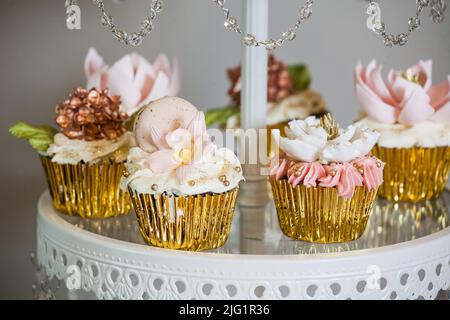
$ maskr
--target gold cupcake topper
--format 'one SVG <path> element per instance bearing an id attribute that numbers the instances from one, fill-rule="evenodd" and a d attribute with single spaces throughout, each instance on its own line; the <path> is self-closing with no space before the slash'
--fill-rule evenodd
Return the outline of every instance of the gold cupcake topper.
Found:
<path id="1" fill-rule="evenodd" d="M 328 113 L 321 117 L 320 122 L 320 126 L 326 130 L 328 135 L 328 140 L 332 140 L 338 137 L 339 136 L 340 128 L 338 123 L 337 122 L 330 113 Z"/>
<path id="2" fill-rule="evenodd" d="M 422 85 L 421 80 L 421 76 L 420 72 L 414 73 L 412 69 L 410 68 L 404 72 L 402 73 L 402 77 L 410 82 L 417 84 Z"/>

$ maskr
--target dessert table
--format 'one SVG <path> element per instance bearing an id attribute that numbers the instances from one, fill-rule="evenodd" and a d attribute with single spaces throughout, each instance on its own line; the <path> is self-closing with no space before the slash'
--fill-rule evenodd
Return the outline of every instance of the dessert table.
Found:
<path id="1" fill-rule="evenodd" d="M 435 299 L 440 291 L 450 289 L 450 234 L 448 206 L 450 202 L 450 192 L 445 192 L 439 199 L 416 204 L 388 202 L 382 199 L 377 200 L 366 231 L 360 239 L 349 243 L 322 245 L 290 240 L 281 234 L 272 200 L 264 207 L 247 208 L 240 206 L 237 210 L 230 238 L 224 247 L 205 252 L 187 252 L 155 248 L 145 245 L 139 233 L 134 213 L 117 218 L 101 220 L 89 220 L 63 215 L 53 209 L 48 191 L 42 194 L 38 204 L 37 231 L 37 257 L 48 277 L 60 279 L 68 288 L 91 292 L 99 299 L 422 299 Z"/>

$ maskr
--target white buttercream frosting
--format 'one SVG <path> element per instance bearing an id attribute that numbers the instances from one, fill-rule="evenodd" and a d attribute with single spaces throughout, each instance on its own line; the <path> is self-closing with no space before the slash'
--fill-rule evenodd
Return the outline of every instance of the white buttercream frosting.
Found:
<path id="1" fill-rule="evenodd" d="M 312 90 L 306 90 L 287 97 L 277 102 L 268 103 L 267 110 L 267 124 L 270 126 L 274 125 L 295 119 L 304 119 L 312 115 L 325 112 L 326 108 L 325 102 L 319 94 Z M 239 115 L 230 117 L 227 121 L 226 127 L 230 129 L 235 129 L 240 127 Z"/>
<path id="2" fill-rule="evenodd" d="M 61 164 L 77 164 L 81 162 L 90 163 L 97 163 L 105 159 L 112 160 L 115 162 L 124 162 L 127 157 L 129 149 L 135 146 L 134 136 L 131 132 L 127 132 L 117 139 L 113 141 L 104 139 L 92 141 L 87 141 L 67 138 L 64 134 L 60 133 L 56 134 L 53 142 L 45 154 L 52 157 L 52 161 Z"/>
<path id="3" fill-rule="evenodd" d="M 357 122 L 367 126 L 374 130 L 378 131 L 381 135 L 377 145 L 388 148 L 400 148 L 423 147 L 428 148 L 450 146 L 450 124 L 437 122 L 427 121 L 416 124 L 412 126 L 406 126 L 402 124 L 387 124 L 378 122 L 369 117 L 367 117 Z"/>
<path id="4" fill-rule="evenodd" d="M 354 124 L 345 129 L 340 129 L 338 137 L 330 140 L 326 130 L 320 124 L 320 120 L 315 117 L 309 117 L 304 120 L 295 120 L 290 122 L 286 132 L 287 137 L 281 137 L 278 131 L 273 132 L 281 150 L 287 154 L 292 159 L 304 162 L 311 162 L 320 161 L 321 163 L 344 162 L 348 162 L 360 157 L 366 156 L 376 143 L 379 137 L 379 133 L 369 129 L 368 127 L 362 124 Z"/>
<path id="5" fill-rule="evenodd" d="M 312 115 L 321 113 L 326 110 L 326 104 L 320 95 L 314 91 L 310 90 L 306 90 L 287 97 L 278 102 L 268 103 L 267 124 L 269 125 L 273 125 L 295 119 L 304 119 Z"/>
<path id="6" fill-rule="evenodd" d="M 231 150 L 224 148 L 219 149 L 214 145 L 209 152 L 203 156 L 200 162 L 195 163 L 184 181 L 180 181 L 175 171 L 170 171 L 162 173 L 153 173 L 146 162 L 150 154 L 138 147 L 132 148 L 129 153 L 126 165 L 129 176 L 122 178 L 122 189 L 127 189 L 128 185 L 133 190 L 139 193 L 148 194 L 155 194 L 164 193 L 178 195 L 195 195 L 209 193 L 223 193 L 238 187 L 240 181 L 244 180 L 240 163 L 237 157 Z M 225 177 L 229 183 L 225 185 L 221 177 Z"/>

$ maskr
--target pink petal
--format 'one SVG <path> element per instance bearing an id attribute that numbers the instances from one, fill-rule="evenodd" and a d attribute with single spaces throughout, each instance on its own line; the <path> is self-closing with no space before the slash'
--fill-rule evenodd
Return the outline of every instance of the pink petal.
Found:
<path id="1" fill-rule="evenodd" d="M 131 59 L 133 64 L 134 70 L 134 79 L 133 83 L 136 88 L 140 90 L 141 95 L 139 103 L 147 99 L 151 91 L 154 84 L 154 79 L 155 73 L 154 69 L 148 62 L 145 58 L 136 53 L 131 53 Z"/>
<path id="2" fill-rule="evenodd" d="M 151 170 L 155 173 L 162 173 L 171 171 L 178 167 L 179 163 L 174 160 L 173 154 L 173 150 L 164 149 L 164 150 L 157 151 L 153 153 L 148 157 L 147 161 Z"/>
<path id="3" fill-rule="evenodd" d="M 431 60 L 422 61 L 422 60 L 417 64 L 412 67 L 413 73 L 420 73 L 421 75 L 421 81 L 424 89 L 427 91 L 431 88 L 432 82 L 432 60 L 430 59 Z"/>
<path id="4" fill-rule="evenodd" d="M 169 148 L 168 144 L 167 144 L 164 136 L 162 132 L 156 127 L 152 126 L 150 129 L 150 133 L 152 140 L 153 144 L 160 150 L 166 149 Z"/>
<path id="5" fill-rule="evenodd" d="M 122 100 L 122 105 L 125 112 L 134 111 L 138 105 L 141 98 L 141 93 L 140 88 L 137 88 L 134 84 L 134 68 L 131 57 L 130 55 L 126 55 L 112 66 L 109 71 L 109 79 L 108 84 L 111 94 L 117 94 L 121 96 Z"/>
<path id="6" fill-rule="evenodd" d="M 421 92 L 422 92 L 422 95 L 426 95 L 426 91 L 419 85 L 415 83 L 411 82 L 407 80 L 401 76 L 397 75 L 393 83 L 391 88 L 393 95 L 394 96 L 396 100 L 400 102 L 400 105 L 404 104 L 405 100 L 409 98 L 414 91 Z"/>
<path id="7" fill-rule="evenodd" d="M 209 141 L 205 141 L 204 137 L 201 136 L 194 140 L 193 151 L 194 152 L 193 157 L 193 162 L 197 163 L 198 162 L 202 161 L 203 157 L 207 155 L 211 150 L 213 148 L 214 144 Z"/>
<path id="8" fill-rule="evenodd" d="M 155 71 L 155 73 L 164 72 L 168 77 L 171 73 L 170 63 L 169 60 L 165 54 L 159 54 L 155 61 L 154 62 L 153 66 Z"/>
<path id="9" fill-rule="evenodd" d="M 363 84 L 365 80 L 365 76 L 366 72 L 364 67 L 363 66 L 360 61 L 359 61 L 355 67 L 354 71 L 354 75 L 356 83 Z"/>
<path id="10" fill-rule="evenodd" d="M 398 106 L 397 102 L 393 98 L 382 77 L 381 73 L 382 69 L 382 66 L 377 66 L 375 61 L 373 65 L 369 64 L 367 68 L 366 75 L 366 80 L 367 84 L 372 90 L 376 94 L 386 103 L 393 106 Z"/>
<path id="11" fill-rule="evenodd" d="M 436 111 L 434 115 L 429 119 L 436 122 L 446 123 L 450 123 L 450 98 L 444 105 L 440 107 L 438 111 Z"/>
<path id="12" fill-rule="evenodd" d="M 435 111 L 430 105 L 428 96 L 424 97 L 422 91 L 413 91 L 410 96 L 406 100 L 400 113 L 398 121 L 403 124 L 408 125 L 413 125 L 417 123 L 425 121 L 433 115 Z"/>
<path id="13" fill-rule="evenodd" d="M 141 80 L 137 81 L 136 85 L 139 89 L 140 88 L 141 93 L 141 97 L 140 102 L 147 100 L 147 99 L 149 96 L 151 91 L 154 84 L 154 80 L 148 75 L 147 75 Z"/>
<path id="14" fill-rule="evenodd" d="M 95 48 L 91 47 L 88 51 L 87 56 L 86 55 L 84 66 L 86 78 L 88 78 L 88 79 L 98 72 L 105 66 L 104 63 L 103 59 L 98 53 Z"/>
<path id="15" fill-rule="evenodd" d="M 190 123 L 188 126 L 187 130 L 190 132 L 193 137 L 197 137 L 205 135 L 206 129 L 205 117 L 204 113 L 199 111 L 192 121 Z"/>
<path id="16" fill-rule="evenodd" d="M 90 77 L 87 80 L 86 88 L 90 89 L 95 87 L 99 90 L 103 90 L 107 88 L 108 86 L 108 79 L 109 79 L 106 66 L 104 66 L 101 70 L 94 74 Z"/>
<path id="17" fill-rule="evenodd" d="M 168 93 L 169 96 L 177 96 L 179 93 L 181 85 L 180 74 L 180 70 L 178 60 L 176 57 L 173 62 L 173 70 L 171 75 L 170 76 L 170 85 Z"/>
<path id="18" fill-rule="evenodd" d="M 150 93 L 145 100 L 145 103 L 151 102 L 167 96 L 169 95 L 169 80 L 168 76 L 164 73 L 163 72 L 159 72 L 156 78 Z"/>
<path id="19" fill-rule="evenodd" d="M 436 109 L 438 109 L 444 105 L 450 97 L 450 75 L 447 80 L 438 85 L 431 87 L 431 88 L 428 92 L 429 95 L 431 100 L 430 104 Z"/>
<path id="20" fill-rule="evenodd" d="M 133 51 L 130 55 L 134 69 L 135 69 L 135 74 L 137 74 L 138 70 L 142 70 L 146 74 L 150 74 L 153 78 L 155 74 L 155 72 L 154 67 L 143 57 L 137 53 Z"/>
<path id="21" fill-rule="evenodd" d="M 167 145 L 171 147 L 175 152 L 179 152 L 183 149 L 191 149 L 191 141 L 192 137 L 190 133 L 185 129 L 179 128 L 171 132 L 166 135 L 166 141 Z"/>
<path id="22" fill-rule="evenodd" d="M 372 92 L 357 83 L 356 88 L 356 95 L 357 99 L 361 106 L 369 116 L 379 122 L 386 123 L 396 123 L 396 109 L 393 107 L 385 103 L 378 97 Z"/>

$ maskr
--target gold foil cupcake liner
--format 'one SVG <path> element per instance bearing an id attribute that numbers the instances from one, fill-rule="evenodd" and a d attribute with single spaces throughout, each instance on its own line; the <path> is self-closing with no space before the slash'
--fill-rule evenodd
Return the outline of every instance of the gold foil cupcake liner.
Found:
<path id="1" fill-rule="evenodd" d="M 376 146 L 372 151 L 375 156 L 387 164 L 384 169 L 384 183 L 380 186 L 379 195 L 382 197 L 392 201 L 410 201 L 415 202 L 432 199 L 438 196 L 445 190 L 450 168 L 450 147 L 422 148 L 423 147 L 405 148 L 388 148 Z"/>
<path id="2" fill-rule="evenodd" d="M 179 196 L 160 194 L 155 195 L 139 193 L 129 188 L 133 205 L 135 210 L 141 234 L 145 241 L 150 245 L 164 248 L 194 251 L 206 250 L 221 247 L 227 240 L 230 232 L 239 188 L 220 194 L 206 194 L 190 196 Z"/>
<path id="3" fill-rule="evenodd" d="M 123 172 L 124 163 L 116 163 L 86 164 L 80 163 L 76 165 L 66 164 L 60 164 L 52 162 L 50 157 L 41 156 L 40 158 L 46 174 L 48 184 L 54 207 L 58 210 L 69 215 L 77 215 L 84 218 L 107 218 L 129 213 L 131 209 L 131 201 L 128 193 L 120 190 L 120 180 Z"/>
<path id="4" fill-rule="evenodd" d="M 270 179 L 271 184 L 280 227 L 283 233 L 287 236 L 296 240 L 318 243 L 341 243 L 356 240 L 363 234 L 365 229 L 376 198 L 376 190 L 367 191 L 365 187 L 357 187 L 352 198 L 346 199 L 339 196 L 336 188 L 329 188 L 319 187 L 315 188 L 303 186 L 298 186 L 294 188 L 286 179 L 278 180 Z"/>

